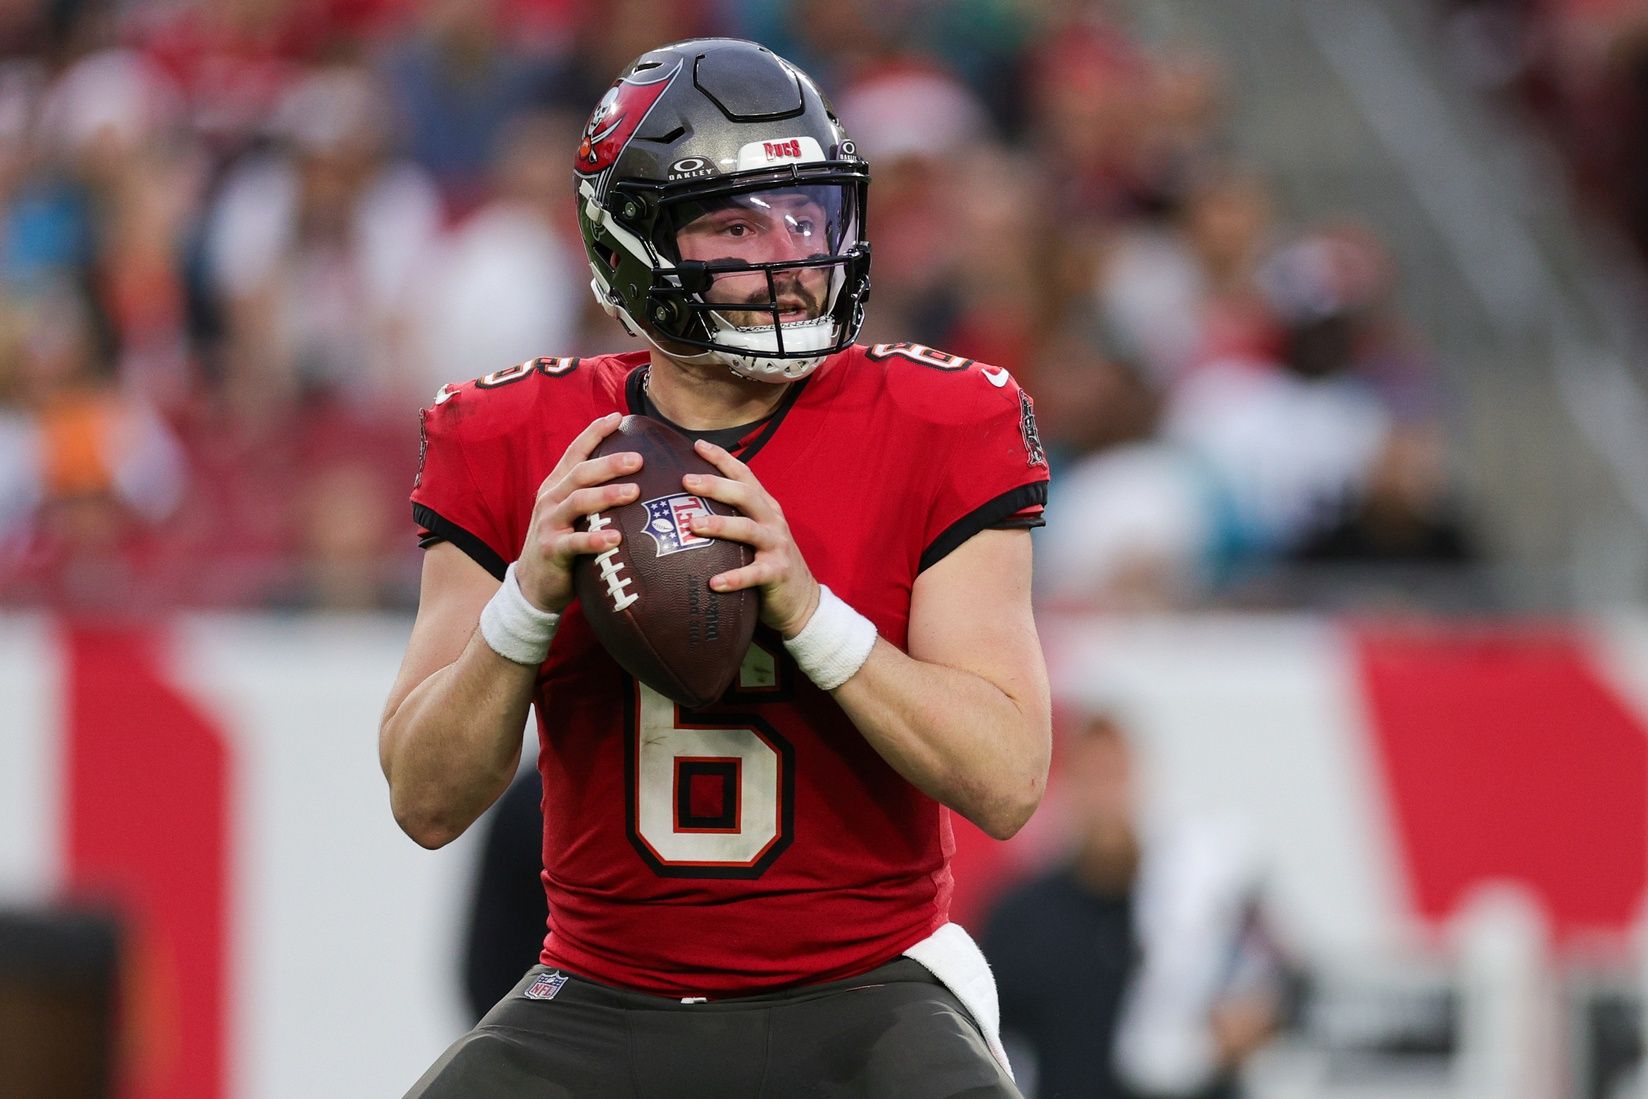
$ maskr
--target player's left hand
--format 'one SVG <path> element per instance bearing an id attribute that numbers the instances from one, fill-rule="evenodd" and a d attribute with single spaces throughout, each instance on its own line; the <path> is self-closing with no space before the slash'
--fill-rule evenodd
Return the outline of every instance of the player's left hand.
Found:
<path id="1" fill-rule="evenodd" d="M 761 621 L 787 639 L 802 630 L 820 601 L 819 587 L 792 536 L 781 508 L 746 465 L 721 447 L 700 439 L 694 449 L 723 475 L 686 475 L 683 480 L 686 491 L 729 505 L 741 513 L 735 517 L 703 513 L 690 520 L 692 533 L 748 544 L 756 551 L 753 563 L 712 577 L 709 584 L 716 591 L 733 591 L 756 587 L 761 593 Z"/>

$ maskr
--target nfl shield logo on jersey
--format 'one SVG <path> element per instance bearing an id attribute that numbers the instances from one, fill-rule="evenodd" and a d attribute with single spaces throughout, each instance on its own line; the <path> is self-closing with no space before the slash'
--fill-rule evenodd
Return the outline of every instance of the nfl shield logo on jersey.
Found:
<path id="1" fill-rule="evenodd" d="M 567 974 L 556 971 L 548 971 L 537 976 L 525 991 L 523 995 L 527 998 L 538 1000 L 549 1000 L 554 998 L 569 979 Z"/>
<path id="2" fill-rule="evenodd" d="M 645 502 L 648 515 L 646 531 L 656 543 L 658 557 L 709 545 L 714 540 L 691 533 L 690 521 L 693 516 L 710 513 L 703 501 L 694 495 L 678 494 Z"/>

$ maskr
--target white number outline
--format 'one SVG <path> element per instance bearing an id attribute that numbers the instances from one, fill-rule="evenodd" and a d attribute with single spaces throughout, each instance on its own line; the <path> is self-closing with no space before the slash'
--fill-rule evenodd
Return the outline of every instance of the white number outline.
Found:
<path id="1" fill-rule="evenodd" d="M 632 846 L 655 873 L 665 877 L 754 879 L 760 877 L 794 840 L 794 754 L 792 746 L 764 719 L 752 713 L 712 713 L 687 721 L 676 703 L 638 681 L 633 681 L 625 742 L 626 772 L 626 824 Z M 736 828 L 684 828 L 676 827 L 677 779 L 682 761 L 707 761 L 738 759 L 740 786 Z M 674 857 L 686 853 L 669 848 L 699 848 L 698 857 Z M 751 788 L 770 774 L 770 789 Z M 702 857 L 720 848 L 727 857 Z M 668 779 L 647 773 L 667 769 Z M 760 842 L 757 850 L 748 850 L 751 842 Z M 768 796 L 770 808 L 761 801 Z"/>
<path id="2" fill-rule="evenodd" d="M 877 343 L 868 349 L 867 354 L 872 360 L 880 361 L 893 357 L 901 357 L 931 368 L 947 371 L 958 371 L 967 369 L 975 360 L 934 349 L 923 344 L 908 342 Z"/>
<path id="3" fill-rule="evenodd" d="M 569 373 L 577 367 L 580 360 L 575 357 L 539 357 L 494 371 L 476 380 L 476 386 L 480 389 L 498 388 L 536 373 L 548 376 L 559 376 Z"/>

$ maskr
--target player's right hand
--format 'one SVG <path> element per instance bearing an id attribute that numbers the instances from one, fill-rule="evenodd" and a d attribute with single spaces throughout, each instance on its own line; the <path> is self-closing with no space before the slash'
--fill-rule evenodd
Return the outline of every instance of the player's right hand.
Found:
<path id="1" fill-rule="evenodd" d="M 578 555 L 601 553 L 619 544 L 621 535 L 613 528 L 592 532 L 576 529 L 581 518 L 633 501 L 639 492 L 637 484 L 619 479 L 636 473 L 643 463 L 640 454 L 625 451 L 591 459 L 590 455 L 602 440 L 616 429 L 623 416 L 615 412 L 594 421 L 575 437 L 552 472 L 544 479 L 538 491 L 528 531 L 515 572 L 525 598 L 543 610 L 560 613 L 573 598 L 572 565 Z"/>

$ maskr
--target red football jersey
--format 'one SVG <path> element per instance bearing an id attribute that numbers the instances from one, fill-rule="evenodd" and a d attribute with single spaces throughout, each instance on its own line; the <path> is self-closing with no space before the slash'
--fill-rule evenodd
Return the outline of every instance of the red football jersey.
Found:
<path id="1" fill-rule="evenodd" d="M 836 703 L 799 673 L 775 635 L 759 630 L 738 682 L 717 704 L 691 711 L 629 678 L 598 644 L 575 603 L 568 608 L 540 673 L 535 696 L 544 794 L 544 878 L 552 919 L 541 960 L 611 984 L 673 996 L 731 995 L 856 975 L 895 956 L 946 922 L 951 891 L 949 812 L 898 775 L 866 742 Z M 905 647 L 912 586 L 920 572 L 983 528 L 1039 523 L 1048 474 L 1030 403 L 1006 372 L 915 345 L 849 347 L 790 389 L 773 415 L 750 430 L 736 451 L 784 509 L 795 540 L 817 578 L 869 619 L 889 643 Z M 536 491 L 576 433 L 609 411 L 642 412 L 644 352 L 584 359 L 538 359 L 444 391 L 423 415 L 423 451 L 412 503 L 426 540 L 450 540 L 499 577 L 523 544 Z"/>

